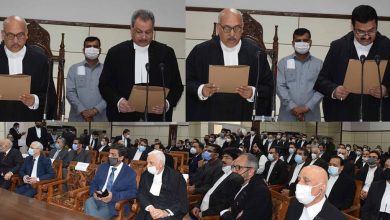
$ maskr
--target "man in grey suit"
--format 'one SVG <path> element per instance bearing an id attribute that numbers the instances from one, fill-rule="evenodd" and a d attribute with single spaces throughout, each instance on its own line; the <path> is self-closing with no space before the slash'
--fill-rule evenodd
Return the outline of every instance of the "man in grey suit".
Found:
<path id="1" fill-rule="evenodd" d="M 321 121 L 320 105 L 323 95 L 313 89 L 314 84 L 316 81 L 322 66 L 322 61 L 311 55 L 309 51 L 312 43 L 310 31 L 304 28 L 299 28 L 294 31 L 292 44 L 295 50 L 295 53 L 288 56 L 279 61 L 278 65 L 277 84 L 277 94 L 281 103 L 279 111 L 278 121 Z"/>
<path id="2" fill-rule="evenodd" d="M 83 51 L 85 55 L 85 60 L 70 67 L 67 78 L 66 87 L 66 96 L 71 106 L 69 117 L 69 121 L 107 121 L 106 110 L 106 103 L 100 93 L 98 86 L 100 76 L 103 68 L 103 64 L 99 62 L 98 58 L 101 52 L 100 41 L 97 37 L 87 37 L 84 42 L 84 46 Z"/>
<path id="3" fill-rule="evenodd" d="M 68 152 L 69 161 L 74 161 L 87 163 L 91 163 L 91 153 L 90 151 L 86 151 L 82 146 L 82 144 L 79 138 L 75 138 L 73 141 L 72 148 L 72 150 Z"/>
<path id="4" fill-rule="evenodd" d="M 54 146 L 55 146 L 49 153 L 49 158 L 53 160 L 63 160 L 63 166 L 67 165 L 69 162 L 68 155 L 68 151 L 65 147 L 66 143 L 66 140 L 62 137 L 58 137 L 55 144 L 54 142 Z"/>

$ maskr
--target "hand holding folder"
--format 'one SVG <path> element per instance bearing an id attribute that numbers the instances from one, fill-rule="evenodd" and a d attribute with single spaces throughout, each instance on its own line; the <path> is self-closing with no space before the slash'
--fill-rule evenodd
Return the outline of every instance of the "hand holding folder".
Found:
<path id="1" fill-rule="evenodd" d="M 31 99 L 30 91 L 31 81 L 31 76 L 29 75 L 20 74 L 16 75 L 0 74 L 0 100 L 17 101 L 23 101 L 27 106 L 27 103 L 30 103 Z"/>
<path id="2" fill-rule="evenodd" d="M 236 90 L 239 88 L 248 85 L 249 71 L 249 66 L 243 65 L 230 66 L 216 65 L 209 65 L 209 84 L 214 84 L 218 88 L 217 93 L 240 93 Z M 245 89 L 244 87 L 240 89 Z"/>
<path id="3" fill-rule="evenodd" d="M 130 94 L 128 101 L 132 107 L 134 107 L 136 112 L 144 112 L 145 110 L 146 98 L 147 91 L 146 86 L 134 85 Z M 148 103 L 148 113 L 156 113 L 154 110 L 156 106 L 163 107 L 165 102 L 164 97 L 163 87 L 155 86 L 149 86 Z M 169 90 L 168 88 L 165 88 L 166 94 L 168 94 Z"/>

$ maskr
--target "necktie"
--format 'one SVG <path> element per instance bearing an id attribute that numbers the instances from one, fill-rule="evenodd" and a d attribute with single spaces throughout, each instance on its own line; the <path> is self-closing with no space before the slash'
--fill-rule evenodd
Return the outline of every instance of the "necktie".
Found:
<path id="1" fill-rule="evenodd" d="M 114 173 L 117 168 L 113 167 L 111 172 L 109 178 L 108 177 L 107 187 L 106 187 L 109 192 L 111 192 L 112 187 L 114 180 Z"/>

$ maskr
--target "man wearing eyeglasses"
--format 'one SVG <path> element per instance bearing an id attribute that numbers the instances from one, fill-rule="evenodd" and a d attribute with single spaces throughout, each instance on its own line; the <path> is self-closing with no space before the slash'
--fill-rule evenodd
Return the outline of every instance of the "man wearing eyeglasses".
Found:
<path id="1" fill-rule="evenodd" d="M 153 40 L 155 19 L 154 14 L 150 11 L 141 9 L 135 11 L 132 16 L 131 23 L 131 34 L 132 40 L 123 42 L 116 45 L 109 50 L 107 55 L 99 82 L 99 88 L 102 96 L 107 103 L 107 116 L 109 121 L 138 121 L 142 120 L 155 121 L 163 121 L 164 106 L 166 111 L 166 121 L 172 121 L 172 115 L 173 109 L 181 97 L 183 91 L 183 87 L 175 53 L 171 47 Z M 165 105 L 157 106 L 147 110 L 150 112 L 146 119 L 144 113 L 135 112 L 135 108 L 134 103 L 130 103 L 128 100 L 133 87 L 136 84 L 146 85 L 148 82 L 150 86 L 164 86 L 170 90 L 166 94 Z"/>
<path id="2" fill-rule="evenodd" d="M 390 60 L 390 40 L 386 37 L 380 34 L 378 30 L 378 17 L 375 9 L 367 5 L 360 5 L 353 10 L 352 15 L 352 31 L 336 41 L 332 42 L 329 50 L 324 62 L 323 67 L 313 88 L 324 95 L 323 102 L 323 110 L 325 121 L 358 121 L 360 118 L 360 110 L 361 98 L 360 94 L 354 94 L 347 90 L 343 85 L 349 61 L 349 59 L 353 59 L 357 60 L 364 55 L 367 60 L 374 60 L 378 55 L 381 60 Z M 383 99 L 383 109 L 382 107 L 383 116 L 382 120 L 390 121 L 390 115 L 384 113 L 390 110 L 390 102 L 388 98 L 388 93 L 390 85 L 390 69 L 386 68 L 381 85 L 379 86 L 379 80 L 376 72 L 371 75 L 378 80 L 378 85 L 369 89 L 369 94 L 363 96 L 363 121 L 379 121 L 379 107 L 380 99 Z"/>
<path id="3" fill-rule="evenodd" d="M 255 86 L 257 85 L 257 115 L 270 115 L 270 107 L 273 91 L 273 79 L 267 59 L 266 54 L 256 45 L 248 39 L 241 39 L 243 31 L 243 20 L 241 12 L 235 9 L 224 9 L 219 13 L 217 29 L 218 36 L 210 40 L 195 46 L 187 58 L 186 62 L 187 92 L 186 115 L 187 121 L 246 121 L 251 120 L 253 105 L 255 94 Z M 209 65 L 223 65 L 227 66 L 244 65 L 250 66 L 248 85 L 243 85 L 237 88 L 235 93 L 218 93 L 218 86 L 209 82 Z M 258 85 L 256 83 L 258 73 L 259 77 Z"/>
<path id="4" fill-rule="evenodd" d="M 48 105 L 47 119 L 49 119 L 54 116 L 54 110 L 53 108 L 56 98 L 53 79 L 49 77 L 49 71 L 48 59 L 44 54 L 44 53 L 35 48 L 25 45 L 28 38 L 28 31 L 26 21 L 22 18 L 18 16 L 10 16 L 5 19 L 3 23 L 2 37 L 3 41 L 0 47 L 0 74 L 9 75 L 14 75 L 23 74 L 31 76 L 31 85 L 30 94 L 24 94 L 19 97 L 19 100 L 6 101 L 4 100 L 0 101 L 0 121 L 33 121 L 42 120 L 44 112 L 45 105 Z M 47 98 L 48 104 L 46 103 L 46 92 L 47 94 Z"/>

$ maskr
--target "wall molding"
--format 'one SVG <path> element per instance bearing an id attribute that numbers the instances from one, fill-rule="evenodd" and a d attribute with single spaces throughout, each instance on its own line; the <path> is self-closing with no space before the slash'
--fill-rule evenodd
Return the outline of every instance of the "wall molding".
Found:
<path id="1" fill-rule="evenodd" d="M 26 17 L 26 22 L 28 23 L 32 20 L 36 21 L 40 24 L 63 25 L 68 26 L 91 27 L 103 28 L 124 29 L 130 29 L 130 25 L 111 24 L 97 23 L 79 22 L 59 21 L 51 20 L 31 19 L 27 19 Z M 158 26 L 154 27 L 155 31 L 178 32 L 185 32 L 185 28 L 167 27 L 156 27 Z M 7 17 L 0 17 L 0 21 L 4 21 Z"/>
<path id="2" fill-rule="evenodd" d="M 377 132 L 375 133 L 382 132 L 390 132 L 390 130 L 375 130 L 361 131 L 354 131 L 346 130 L 342 130 L 342 132 L 357 133 L 370 133 Z"/>
<path id="3" fill-rule="evenodd" d="M 281 16 L 300 17 L 309 17 L 322 18 L 343 19 L 351 19 L 351 15 L 339 14 L 329 14 L 317 13 L 295 12 L 289 12 L 269 11 L 257 10 L 243 9 L 239 9 L 240 11 L 250 13 L 248 14 L 265 15 Z M 222 8 L 218 8 L 200 7 L 196 7 L 188 6 L 187 8 L 186 6 L 186 11 L 208 12 L 219 12 L 224 9 Z M 379 16 L 378 20 L 383 21 L 390 21 L 390 17 L 384 16 Z"/>

